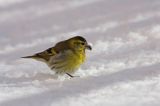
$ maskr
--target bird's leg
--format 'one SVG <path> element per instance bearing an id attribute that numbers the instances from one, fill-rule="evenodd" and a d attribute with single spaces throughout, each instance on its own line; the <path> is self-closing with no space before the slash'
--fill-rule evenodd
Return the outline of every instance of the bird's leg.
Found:
<path id="1" fill-rule="evenodd" d="M 70 75 L 72 74 L 67 73 L 66 74 L 72 78 L 75 76 Z"/>
<path id="2" fill-rule="evenodd" d="M 72 78 L 75 77 L 81 77 L 79 76 L 74 76 L 68 73 L 65 73 Z"/>

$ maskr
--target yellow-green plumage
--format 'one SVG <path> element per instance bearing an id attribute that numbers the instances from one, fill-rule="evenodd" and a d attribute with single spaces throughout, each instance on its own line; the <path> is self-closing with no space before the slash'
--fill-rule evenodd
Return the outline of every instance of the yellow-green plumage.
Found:
<path id="1" fill-rule="evenodd" d="M 27 56 L 22 58 L 32 58 L 41 61 L 45 62 L 48 66 L 58 74 L 67 74 L 72 77 L 70 74 L 75 72 L 85 60 L 86 56 L 85 55 L 85 49 L 90 49 L 91 51 L 91 46 L 89 46 L 87 42 L 84 38 L 80 36 L 75 36 L 77 37 L 74 37 L 64 41 L 62 41 L 56 44 L 55 46 L 44 51 L 36 54 L 32 56 Z"/>
<path id="2" fill-rule="evenodd" d="M 85 54 L 81 53 L 74 53 L 74 52 L 70 50 L 67 50 L 65 51 L 60 54 L 56 56 L 51 57 L 49 63 L 48 61 L 49 68 L 50 66 L 52 70 L 53 68 L 56 72 L 56 73 L 60 74 L 67 73 L 74 73 L 72 72 L 76 71 L 77 67 L 78 69 L 80 65 L 84 62 L 85 58 Z"/>

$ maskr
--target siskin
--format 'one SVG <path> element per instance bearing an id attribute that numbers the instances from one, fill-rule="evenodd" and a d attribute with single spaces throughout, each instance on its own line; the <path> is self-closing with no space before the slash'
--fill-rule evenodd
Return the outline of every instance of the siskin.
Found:
<path id="1" fill-rule="evenodd" d="M 85 54 L 85 50 L 87 49 L 91 50 L 92 49 L 90 45 L 89 46 L 86 40 L 86 39 L 80 36 L 76 36 L 71 38 L 70 39 L 59 42 L 53 47 L 49 48 L 43 52 L 37 53 L 31 56 L 26 56 L 21 58 L 31 58 L 36 60 L 41 61 L 45 63 L 49 66 L 51 70 L 54 70 L 56 74 L 66 74 L 71 77 L 75 77 L 71 74 L 74 73 L 76 71 L 85 60 L 86 56 Z"/>

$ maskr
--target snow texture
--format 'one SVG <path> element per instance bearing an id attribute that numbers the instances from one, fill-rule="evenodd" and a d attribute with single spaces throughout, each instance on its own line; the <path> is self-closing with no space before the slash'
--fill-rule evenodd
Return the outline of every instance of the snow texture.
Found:
<path id="1" fill-rule="evenodd" d="M 0 106 L 160 106 L 160 35 L 160 0 L 0 0 L 0 80 Z M 59 41 L 64 40 L 77 35 L 84 36 L 93 46 L 93 51 L 87 51 L 87 60 L 75 74 L 81 77 L 71 79 L 67 76 L 55 76 L 53 71 L 52 71 L 43 63 L 29 59 L 23 59 L 19 57 L 33 54 L 44 50 L 51 47 Z"/>

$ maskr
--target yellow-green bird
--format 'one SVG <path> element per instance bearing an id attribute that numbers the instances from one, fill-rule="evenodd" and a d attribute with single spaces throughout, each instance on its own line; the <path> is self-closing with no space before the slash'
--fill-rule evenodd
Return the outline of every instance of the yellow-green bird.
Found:
<path id="1" fill-rule="evenodd" d="M 45 62 L 50 68 L 56 72 L 56 74 L 66 74 L 70 76 L 71 77 L 75 77 L 71 74 L 74 73 L 76 71 L 85 60 L 86 56 L 85 54 L 85 50 L 87 49 L 91 50 L 92 49 L 90 45 L 87 43 L 86 39 L 81 36 L 76 36 L 69 39 L 62 41 L 58 43 L 53 47 L 49 48 L 43 52 L 37 53 L 31 56 L 21 57 L 24 58 L 31 58 L 40 61 Z"/>

